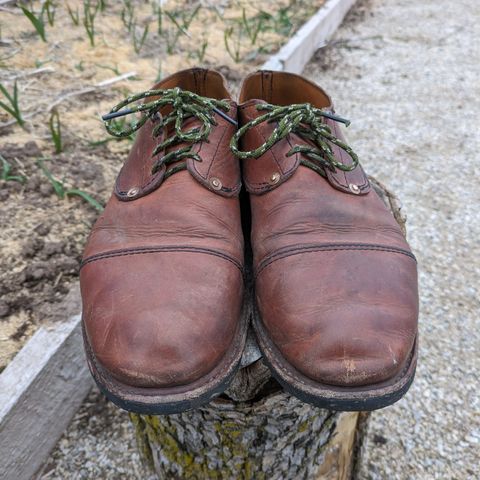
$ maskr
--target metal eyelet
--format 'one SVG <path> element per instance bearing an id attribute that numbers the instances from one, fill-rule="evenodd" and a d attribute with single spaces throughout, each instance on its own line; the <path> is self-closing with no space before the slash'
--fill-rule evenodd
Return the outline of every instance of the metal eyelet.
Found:
<path id="1" fill-rule="evenodd" d="M 360 189 L 358 185 L 350 183 L 349 186 L 349 188 L 352 193 L 357 195 L 360 194 Z"/>
<path id="2" fill-rule="evenodd" d="M 222 189 L 222 183 L 218 178 L 214 177 L 213 176 L 210 180 L 210 183 L 213 189 L 218 191 Z"/>
<path id="3" fill-rule="evenodd" d="M 130 198 L 135 196 L 139 193 L 139 189 L 138 187 L 134 187 L 127 191 L 127 193 L 126 196 Z"/>
<path id="4" fill-rule="evenodd" d="M 154 123 L 159 122 L 161 119 L 162 118 L 159 112 L 158 111 L 151 115 L 150 118 L 151 122 Z"/>
<path id="5" fill-rule="evenodd" d="M 273 173 L 270 178 L 270 183 L 275 184 L 277 184 L 280 180 L 281 177 L 279 173 L 277 172 L 275 173 Z"/>

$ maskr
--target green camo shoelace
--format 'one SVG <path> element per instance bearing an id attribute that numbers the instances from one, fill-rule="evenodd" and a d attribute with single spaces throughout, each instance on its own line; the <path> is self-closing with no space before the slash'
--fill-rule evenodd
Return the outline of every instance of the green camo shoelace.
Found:
<path id="1" fill-rule="evenodd" d="M 290 156 L 300 152 L 304 156 L 299 163 L 310 168 L 325 177 L 324 167 L 332 170 L 339 169 L 343 171 L 352 171 L 358 164 L 358 157 L 350 147 L 332 134 L 330 127 L 323 122 L 324 117 L 343 123 L 348 126 L 350 122 L 327 111 L 313 107 L 310 103 L 281 106 L 261 103 L 256 106 L 257 110 L 267 112 L 244 125 L 236 132 L 231 141 L 231 148 L 234 154 L 241 159 L 258 158 L 291 133 L 295 133 L 304 138 L 312 141 L 315 145 L 294 145 L 286 155 Z M 239 150 L 238 146 L 240 138 L 249 130 L 264 122 L 278 122 L 276 127 L 269 138 L 264 143 L 254 150 L 246 151 Z M 330 144 L 334 144 L 346 152 L 352 159 L 352 165 L 346 165 L 336 160 Z"/>
<path id="2" fill-rule="evenodd" d="M 213 126 L 217 124 L 214 117 L 214 112 L 218 114 L 236 126 L 236 121 L 225 114 L 231 109 L 228 101 L 204 97 L 177 87 L 172 89 L 158 90 L 150 90 L 130 96 L 112 108 L 109 114 L 102 116 L 107 132 L 116 137 L 128 137 L 144 125 L 148 119 L 155 119 L 160 122 L 152 129 L 152 134 L 155 138 L 170 124 L 174 124 L 173 134 L 156 146 L 151 155 L 156 156 L 163 150 L 185 142 L 191 144 L 171 151 L 157 161 L 152 168 L 152 175 L 164 165 L 180 162 L 165 173 L 165 178 L 181 170 L 186 169 L 186 162 L 179 161 L 189 158 L 198 161 L 202 161 L 199 155 L 192 150 L 193 144 L 207 140 Z M 141 118 L 128 126 L 118 128 L 118 124 L 113 124 L 112 120 L 118 117 L 141 112 Z M 201 126 L 182 131 L 182 127 L 185 121 L 193 116 L 202 122 Z M 168 105 L 172 106 L 172 111 L 167 116 L 161 116 L 158 110 Z M 141 103 L 125 109 L 128 105 L 150 97 L 160 97 L 148 103 Z"/>

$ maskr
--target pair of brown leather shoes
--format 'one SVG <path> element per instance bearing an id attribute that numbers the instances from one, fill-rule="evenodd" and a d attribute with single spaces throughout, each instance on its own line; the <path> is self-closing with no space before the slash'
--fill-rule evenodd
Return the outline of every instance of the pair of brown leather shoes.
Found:
<path id="1" fill-rule="evenodd" d="M 416 262 L 395 220 L 371 186 L 354 153 L 344 142 L 338 124 L 345 121 L 335 115 L 329 96 L 318 87 L 300 76 L 263 70 L 246 77 L 241 90 L 239 107 L 231 98 L 223 77 L 215 71 L 196 68 L 180 72 L 155 85 L 155 89 L 126 99 L 106 116 L 108 130 L 119 137 L 138 130 L 134 146 L 116 181 L 114 193 L 90 234 L 81 269 L 84 336 L 89 365 L 95 380 L 113 402 L 127 410 L 156 414 L 176 413 L 205 403 L 225 389 L 240 363 L 250 315 L 244 287 L 244 244 L 239 197 L 242 181 L 249 195 L 256 305 L 253 322 L 262 352 L 278 381 L 293 394 L 320 407 L 343 410 L 365 410 L 383 407 L 401 398 L 413 379 L 416 364 L 418 304 Z M 137 123 L 119 132 L 113 118 L 139 111 Z"/>

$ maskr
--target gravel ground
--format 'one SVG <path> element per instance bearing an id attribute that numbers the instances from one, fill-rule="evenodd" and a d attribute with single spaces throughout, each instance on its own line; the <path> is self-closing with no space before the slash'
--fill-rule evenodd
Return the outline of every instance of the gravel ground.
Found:
<path id="1" fill-rule="evenodd" d="M 321 50 L 306 69 L 306 74 L 323 86 L 334 98 L 338 112 L 354 121 L 348 131 L 350 142 L 360 155 L 365 168 L 399 195 L 408 218 L 409 239 L 419 260 L 421 297 L 421 352 L 416 380 L 408 395 L 394 406 L 373 414 L 361 474 L 361 479 L 476 479 L 480 455 L 480 408 L 478 392 L 480 333 L 475 324 L 475 315 L 479 310 L 479 292 L 480 225 L 478 211 L 480 201 L 478 156 L 480 141 L 475 122 L 480 108 L 479 56 L 480 32 L 475 22 L 480 16 L 480 4 L 474 0 L 439 1 L 435 0 L 370 0 L 359 2 L 337 33 L 331 45 Z M 75 418 L 39 478 L 46 479 L 147 479 L 139 460 L 127 415 L 103 402 L 95 390 Z"/>
<path id="2" fill-rule="evenodd" d="M 134 432 L 127 413 L 117 408 L 105 399 L 95 387 L 75 416 L 67 431 L 58 443 L 49 460 L 38 475 L 36 480 L 154 480 L 147 469 L 143 466 L 137 449 Z"/>
<path id="3" fill-rule="evenodd" d="M 480 215 L 479 162 L 480 138 L 476 124 L 480 108 L 480 30 L 477 23 L 480 16 L 480 2 L 473 0 L 440 1 L 433 0 L 372 0 L 359 3 L 336 35 L 331 46 L 320 50 L 304 72 L 325 88 L 333 97 L 338 113 L 352 120 L 348 136 L 367 170 L 399 195 L 408 219 L 408 238 L 419 260 L 421 304 L 421 351 L 416 380 L 409 394 L 396 405 L 373 414 L 362 475 L 366 479 L 458 479 L 477 478 L 480 461 L 480 434 L 479 367 L 480 333 L 477 320 L 480 309 Z"/>

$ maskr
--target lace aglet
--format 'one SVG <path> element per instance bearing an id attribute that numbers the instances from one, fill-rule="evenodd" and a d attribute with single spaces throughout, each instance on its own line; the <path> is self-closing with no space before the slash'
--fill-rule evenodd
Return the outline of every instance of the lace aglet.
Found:
<path id="1" fill-rule="evenodd" d="M 238 123 L 233 119 L 227 115 L 222 111 L 219 109 L 215 107 L 213 107 L 213 110 L 219 115 L 230 123 L 236 127 L 238 127 Z"/>
<path id="2" fill-rule="evenodd" d="M 342 123 L 347 127 L 349 126 L 351 122 L 347 119 L 338 116 L 328 112 L 322 112 L 322 115 L 332 120 Z"/>
<path id="3" fill-rule="evenodd" d="M 115 112 L 111 112 L 107 114 L 106 114 L 101 117 L 103 121 L 107 121 L 115 118 L 131 114 L 132 113 L 134 113 L 134 111 L 130 109 L 125 109 Z"/>

